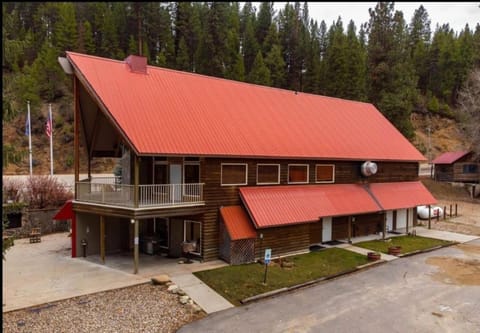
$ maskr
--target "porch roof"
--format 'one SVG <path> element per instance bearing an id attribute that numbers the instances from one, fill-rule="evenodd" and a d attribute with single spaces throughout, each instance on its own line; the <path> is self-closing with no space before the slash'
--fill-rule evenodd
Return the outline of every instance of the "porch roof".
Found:
<path id="1" fill-rule="evenodd" d="M 220 208 L 220 213 L 222 217 L 231 240 L 249 239 L 256 238 L 256 233 L 244 209 L 240 206 L 227 206 Z"/>
<path id="2" fill-rule="evenodd" d="M 331 185 L 302 185 L 255 187 L 248 187 L 240 188 L 240 195 L 257 228 L 264 228 L 319 221 L 321 217 L 353 215 L 377 212 L 382 210 L 362 185 L 348 184 L 333 184 Z"/>
<path id="3" fill-rule="evenodd" d="M 369 186 L 370 191 L 384 210 L 390 210 L 414 207 L 421 205 L 426 205 L 435 204 L 437 201 L 424 185 L 419 181 L 413 181 L 413 182 L 379 183 L 374 183 Z"/>

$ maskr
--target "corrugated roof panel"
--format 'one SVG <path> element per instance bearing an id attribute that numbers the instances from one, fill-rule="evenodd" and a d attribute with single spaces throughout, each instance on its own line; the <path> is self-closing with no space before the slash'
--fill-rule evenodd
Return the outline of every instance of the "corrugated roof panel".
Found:
<path id="1" fill-rule="evenodd" d="M 53 220 L 67 220 L 72 219 L 74 215 L 73 210 L 72 200 L 69 200 L 65 202 L 65 203 L 60 209 L 53 217 Z"/>
<path id="2" fill-rule="evenodd" d="M 420 161 L 426 160 L 421 153 L 371 104 L 285 90 L 149 66 L 146 74 L 131 72 L 124 62 L 75 53 L 67 52 L 68 57 L 76 71 L 82 75 L 106 107 L 113 118 L 128 138 L 139 154 L 168 154 L 224 156 L 271 157 Z"/>
<path id="3" fill-rule="evenodd" d="M 222 217 L 226 227 L 231 240 L 249 239 L 256 238 L 256 232 L 247 215 L 243 208 L 240 206 L 227 206 L 220 208 L 220 213 Z"/>
<path id="4" fill-rule="evenodd" d="M 424 185 L 419 181 L 412 182 L 379 183 L 370 184 L 369 188 L 371 192 L 375 197 L 383 208 L 385 210 L 391 210 L 415 207 L 421 205 L 426 205 L 435 204 L 437 201 Z"/>
<path id="5" fill-rule="evenodd" d="M 330 185 L 300 185 L 257 187 L 240 187 L 240 195 L 257 228 L 263 228 L 318 221 L 320 217 L 362 214 L 380 211 L 380 208 L 362 185 L 346 184 L 334 184 Z"/>
<path id="6" fill-rule="evenodd" d="M 471 152 L 467 151 L 459 151 L 457 152 L 447 152 L 441 155 L 432 161 L 433 164 L 451 164 L 462 158 Z"/>

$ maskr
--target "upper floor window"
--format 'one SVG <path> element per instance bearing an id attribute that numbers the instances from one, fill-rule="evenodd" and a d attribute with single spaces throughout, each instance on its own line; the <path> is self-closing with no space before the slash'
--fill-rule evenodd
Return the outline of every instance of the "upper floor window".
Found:
<path id="1" fill-rule="evenodd" d="M 335 179 L 335 166 L 332 164 L 317 164 L 316 167 L 316 182 L 319 183 L 334 183 Z"/>
<path id="2" fill-rule="evenodd" d="M 248 170 L 247 164 L 223 163 L 222 162 L 221 169 L 221 185 L 247 185 L 247 168 Z"/>
<path id="3" fill-rule="evenodd" d="M 307 164 L 290 164 L 292 165 L 288 165 L 288 183 L 298 184 L 303 183 L 308 183 L 309 175 L 309 165 Z"/>
<path id="4" fill-rule="evenodd" d="M 200 163 L 197 161 L 187 161 L 187 159 L 185 159 L 184 166 L 184 183 L 187 184 L 193 184 L 200 183 Z"/>
<path id="5" fill-rule="evenodd" d="M 280 182 L 280 165 L 276 164 L 258 164 L 257 167 L 257 184 L 279 184 Z"/>

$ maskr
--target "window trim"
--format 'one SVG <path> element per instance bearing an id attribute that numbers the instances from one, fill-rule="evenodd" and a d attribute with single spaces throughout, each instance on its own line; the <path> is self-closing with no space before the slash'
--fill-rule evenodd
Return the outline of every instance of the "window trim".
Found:
<path id="1" fill-rule="evenodd" d="M 221 163 L 220 184 L 222 186 L 239 186 L 248 185 L 248 164 L 246 163 Z M 224 184 L 223 181 L 223 166 L 225 165 L 240 165 L 245 166 L 245 182 L 236 184 L 237 183 L 229 184 Z"/>
<path id="2" fill-rule="evenodd" d="M 201 256 L 201 246 L 203 241 L 202 238 L 202 223 L 199 221 L 189 220 L 185 219 L 183 223 L 183 241 L 186 242 L 186 223 L 196 223 L 200 225 L 200 244 L 198 244 L 198 246 L 200 249 L 200 251 L 198 252 L 190 252 L 193 254 Z"/>
<path id="3" fill-rule="evenodd" d="M 280 164 L 268 163 L 259 163 L 257 164 L 256 177 L 256 184 L 259 185 L 273 185 L 280 184 L 280 171 L 281 169 Z M 258 172 L 259 166 L 277 166 L 278 172 L 277 182 L 259 182 L 258 177 Z"/>
<path id="4" fill-rule="evenodd" d="M 288 164 L 288 168 L 287 181 L 288 184 L 308 184 L 309 182 L 309 164 Z M 290 182 L 290 166 L 305 166 L 307 167 L 307 171 L 306 180 L 305 182 Z"/>
<path id="5" fill-rule="evenodd" d="M 315 183 L 335 183 L 335 164 L 315 164 Z M 331 166 L 332 168 L 332 180 L 326 181 L 318 180 L 317 175 L 318 177 L 317 170 L 317 166 Z"/>

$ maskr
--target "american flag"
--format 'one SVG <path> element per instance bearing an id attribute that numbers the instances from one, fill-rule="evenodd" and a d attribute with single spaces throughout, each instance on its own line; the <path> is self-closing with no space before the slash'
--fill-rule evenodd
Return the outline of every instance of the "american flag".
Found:
<path id="1" fill-rule="evenodd" d="M 46 123 L 45 128 L 45 132 L 48 137 L 51 137 L 52 133 L 52 120 L 50 116 L 50 114 L 48 114 Z"/>

